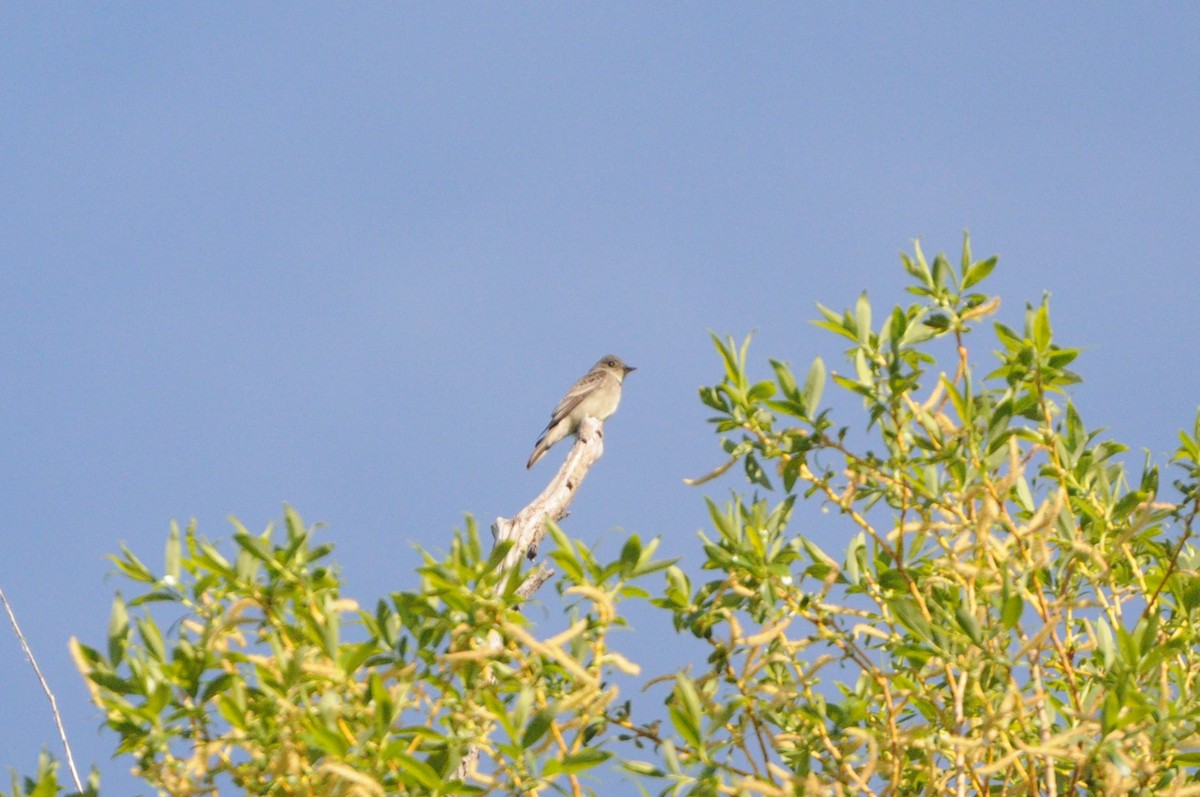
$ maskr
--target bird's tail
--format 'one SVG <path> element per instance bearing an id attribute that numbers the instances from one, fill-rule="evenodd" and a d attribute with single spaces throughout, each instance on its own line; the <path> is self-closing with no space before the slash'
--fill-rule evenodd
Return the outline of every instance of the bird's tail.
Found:
<path id="1" fill-rule="evenodd" d="M 533 451 L 527 463 L 527 469 L 531 469 L 536 462 L 549 450 L 550 446 L 546 441 L 548 436 L 545 431 L 537 441 Z"/>

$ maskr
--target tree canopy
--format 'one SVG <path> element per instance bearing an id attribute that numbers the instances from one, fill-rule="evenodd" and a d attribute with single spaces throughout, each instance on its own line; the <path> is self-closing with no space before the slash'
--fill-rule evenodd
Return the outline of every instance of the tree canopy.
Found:
<path id="1" fill-rule="evenodd" d="M 171 527 L 161 568 L 124 549 L 112 559 L 127 583 L 101 644 L 72 643 L 73 652 L 116 743 L 148 785 L 167 795 L 611 794 L 599 784 L 623 779 L 646 793 L 702 795 L 893 794 L 1200 794 L 1200 559 L 1192 539 L 1200 502 L 1200 414 L 1169 462 L 1128 466 L 1125 447 L 1087 426 L 1071 399 L 1077 350 L 1055 340 L 1048 301 L 1028 305 L 1018 326 L 993 321 L 1001 303 L 982 289 L 997 260 L 975 260 L 965 239 L 960 260 L 903 255 L 911 299 L 882 313 L 864 294 L 845 312 L 820 306 L 816 325 L 832 335 L 844 352 L 813 357 L 802 375 L 781 359 L 769 360 L 771 379 L 752 381 L 748 343 L 714 337 L 723 375 L 700 393 L 727 461 L 696 485 L 739 466 L 750 486 L 722 500 L 706 498 L 712 527 L 700 536 L 704 564 L 694 573 L 656 557 L 657 543 L 631 535 L 610 559 L 552 524 L 545 552 L 569 614 L 565 630 L 550 634 L 521 612 L 529 569 L 503 541 L 489 548 L 470 519 L 443 557 L 426 553 L 413 587 L 365 604 L 343 595 L 331 549 L 288 507 L 282 527 L 255 534 L 238 525 L 226 551 L 193 528 Z M 679 662 L 666 696 L 619 692 L 613 677 L 646 678 L 612 638 L 632 601 L 669 616 L 678 633 L 700 640 L 707 657 Z M 9 795 L 60 795 L 56 762 L 46 757 L 34 777 L 13 782 Z M 820 509 L 819 530 L 795 510 L 805 503 Z"/>

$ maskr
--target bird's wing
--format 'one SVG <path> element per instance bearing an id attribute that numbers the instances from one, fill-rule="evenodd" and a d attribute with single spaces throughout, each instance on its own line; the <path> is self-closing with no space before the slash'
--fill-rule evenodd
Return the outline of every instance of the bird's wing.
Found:
<path id="1" fill-rule="evenodd" d="M 607 374 L 602 371 L 594 371 L 588 373 L 574 384 L 553 411 L 549 426 L 555 425 L 568 415 L 580 404 L 582 400 L 606 378 Z"/>

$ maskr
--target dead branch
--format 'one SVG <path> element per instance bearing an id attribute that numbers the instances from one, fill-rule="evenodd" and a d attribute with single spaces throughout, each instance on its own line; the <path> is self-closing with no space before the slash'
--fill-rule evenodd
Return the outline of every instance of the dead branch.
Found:
<path id="1" fill-rule="evenodd" d="M 581 422 L 578 438 L 569 453 L 567 459 L 542 493 L 512 518 L 497 517 L 491 528 L 495 544 L 510 540 L 514 542 L 501 567 L 506 573 L 518 567 L 523 556 L 533 559 L 546 532 L 547 520 L 557 522 L 566 517 L 577 490 L 593 464 L 603 455 L 603 423 L 589 416 Z M 521 598 L 528 599 L 537 589 L 554 575 L 554 570 L 543 564 L 530 572 L 516 591 Z M 455 772 L 455 778 L 465 782 L 475 770 L 479 755 L 479 747 L 473 747 L 466 754 Z M 488 646 L 499 647 L 500 637 L 493 632 L 488 638 Z"/>

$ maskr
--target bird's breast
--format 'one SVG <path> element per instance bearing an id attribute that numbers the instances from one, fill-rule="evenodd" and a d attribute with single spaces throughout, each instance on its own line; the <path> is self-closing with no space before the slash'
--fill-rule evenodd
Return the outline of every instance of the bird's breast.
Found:
<path id="1" fill-rule="evenodd" d="M 601 385 L 582 401 L 579 408 L 579 417 L 594 417 L 600 420 L 605 420 L 615 412 L 620 400 L 620 385 L 614 381 L 609 381 Z"/>

